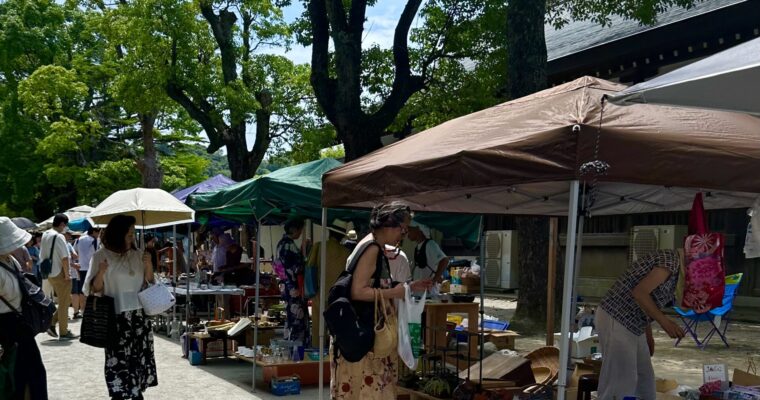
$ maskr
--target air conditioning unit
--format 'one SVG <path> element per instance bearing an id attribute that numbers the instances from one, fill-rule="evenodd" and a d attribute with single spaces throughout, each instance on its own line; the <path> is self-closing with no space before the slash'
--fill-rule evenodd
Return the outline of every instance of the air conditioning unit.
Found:
<path id="1" fill-rule="evenodd" d="M 518 288 L 518 282 L 517 231 L 485 231 L 485 259 L 484 286 L 492 288 L 509 289 Z"/>
<path id="2" fill-rule="evenodd" d="M 632 262 L 637 260 L 641 257 L 658 250 L 675 249 L 683 248 L 684 244 L 684 240 L 688 231 L 688 227 L 684 225 L 654 225 L 650 226 L 634 226 L 631 231 L 629 250 L 629 261 Z"/>

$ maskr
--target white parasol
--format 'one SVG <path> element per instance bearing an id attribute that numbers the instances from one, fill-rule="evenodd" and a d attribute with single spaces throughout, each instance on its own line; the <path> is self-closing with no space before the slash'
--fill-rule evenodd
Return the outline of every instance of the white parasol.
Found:
<path id="1" fill-rule="evenodd" d="M 194 218 L 194 210 L 189 207 L 167 192 L 159 189 L 135 188 L 127 190 L 117 191 L 104 200 L 88 215 L 88 219 L 92 222 L 93 226 L 106 226 L 113 216 L 121 214 L 136 217 L 136 229 L 147 229 L 193 222 Z"/>

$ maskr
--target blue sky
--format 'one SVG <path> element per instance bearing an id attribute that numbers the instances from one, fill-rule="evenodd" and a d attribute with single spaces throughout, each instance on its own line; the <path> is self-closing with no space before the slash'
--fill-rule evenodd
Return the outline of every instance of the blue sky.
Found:
<path id="1" fill-rule="evenodd" d="M 395 26 L 407 0 L 378 0 L 374 7 L 368 7 L 367 12 L 367 20 L 365 23 L 365 29 L 363 47 L 366 48 L 374 44 L 378 44 L 383 47 L 390 48 L 392 43 Z M 282 50 L 271 50 L 272 52 L 284 54 L 296 63 L 309 63 L 311 58 L 311 51 L 310 47 L 305 47 L 298 44 L 294 44 L 290 51 L 286 52 Z M 284 9 L 284 16 L 289 23 L 299 17 L 304 9 L 301 1 L 295 0 L 293 5 Z"/>
<path id="2" fill-rule="evenodd" d="M 367 48 L 374 44 L 387 48 L 391 47 L 396 24 L 407 0 L 378 0 L 374 7 L 368 7 L 364 33 L 363 48 Z M 262 49 L 265 51 L 277 54 L 283 54 L 297 64 L 309 64 L 311 59 L 311 48 L 295 43 L 289 51 L 279 48 Z M 294 0 L 294 5 L 283 9 L 286 21 L 292 22 L 303 13 L 303 4 L 298 0 Z M 252 149 L 255 141 L 255 125 L 249 125 L 246 135 L 248 150 Z M 414 23 L 419 23 L 419 17 Z"/>

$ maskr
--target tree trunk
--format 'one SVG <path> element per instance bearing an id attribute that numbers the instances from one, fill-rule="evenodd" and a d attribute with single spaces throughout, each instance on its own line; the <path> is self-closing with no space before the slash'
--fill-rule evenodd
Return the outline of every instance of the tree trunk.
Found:
<path id="1" fill-rule="evenodd" d="M 225 146 L 227 153 L 227 157 L 231 174 L 231 178 L 236 181 L 242 181 L 251 178 L 253 174 L 249 160 L 249 154 L 245 139 L 245 125 L 229 128 L 225 138 Z"/>
<path id="2" fill-rule="evenodd" d="M 144 150 L 143 158 L 136 163 L 142 175 L 142 186 L 146 188 L 160 188 L 162 184 L 163 174 L 160 168 L 154 141 L 154 126 L 156 117 L 154 113 L 139 114 Z"/>
<path id="3" fill-rule="evenodd" d="M 513 100 L 547 88 L 547 54 L 544 30 L 546 7 L 546 0 L 511 0 L 507 10 L 508 80 L 507 84 L 508 94 Z M 517 217 L 517 226 L 520 258 L 519 265 L 520 272 L 518 302 L 514 320 L 522 330 L 538 331 L 545 322 L 546 310 L 546 299 L 548 243 L 548 217 Z M 560 309 L 559 302 L 556 309 Z"/>
<path id="4" fill-rule="evenodd" d="M 348 162 L 357 159 L 382 147 L 381 138 L 381 132 L 359 124 L 345 126 L 341 128 L 336 128 L 339 137 L 344 144 L 345 156 L 345 161 Z"/>
<path id="5" fill-rule="evenodd" d="M 546 9 L 546 0 L 510 0 L 507 12 L 507 35 L 508 57 L 507 64 L 508 79 L 507 86 L 510 98 L 514 99 L 531 94 L 546 88 L 547 84 L 547 54 L 544 30 Z"/>

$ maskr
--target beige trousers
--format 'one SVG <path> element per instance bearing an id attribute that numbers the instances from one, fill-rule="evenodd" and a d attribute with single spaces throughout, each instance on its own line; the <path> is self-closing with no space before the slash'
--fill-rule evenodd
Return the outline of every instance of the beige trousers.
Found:
<path id="1" fill-rule="evenodd" d="M 58 300 L 57 310 L 53 316 L 51 323 L 53 327 L 57 319 L 59 329 L 57 334 L 62 335 L 68 333 L 68 310 L 71 304 L 71 297 L 72 281 L 69 279 L 65 279 L 63 270 L 61 273 L 55 277 L 49 277 L 48 280 L 55 292 Z"/>

